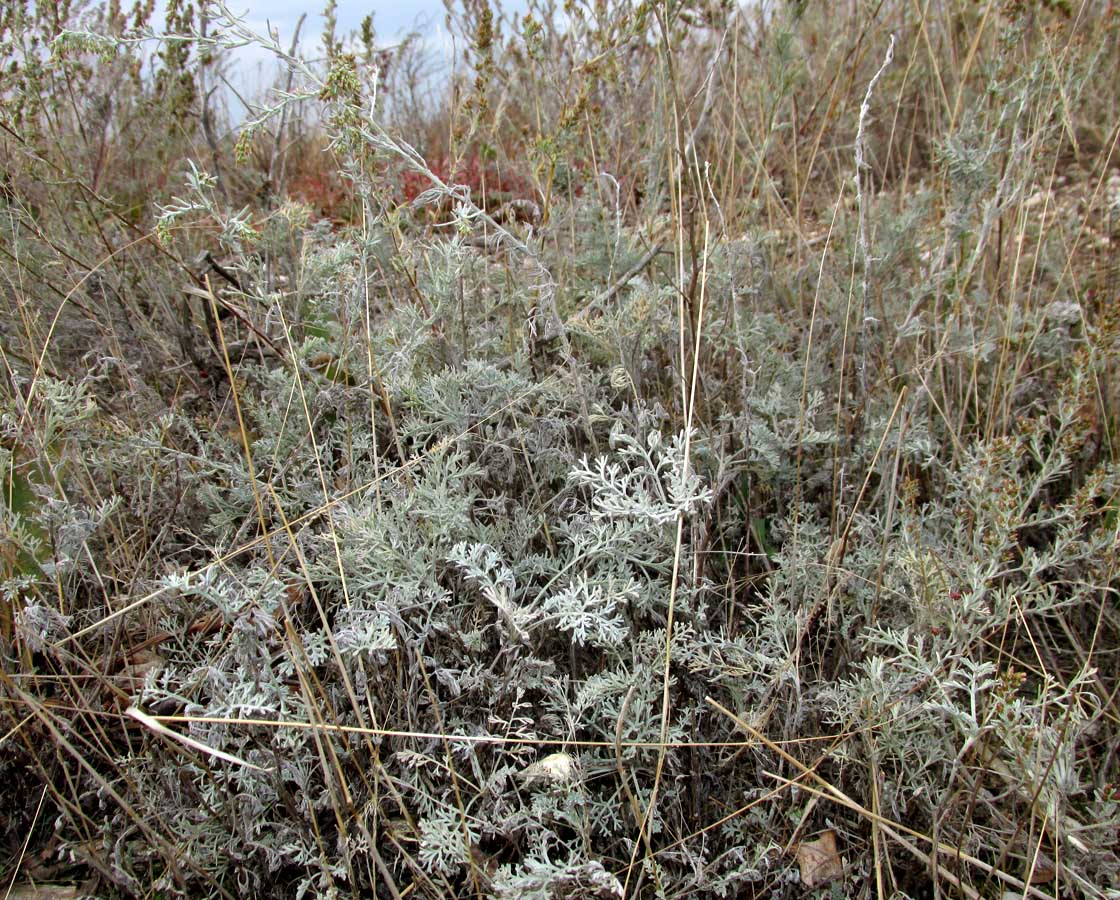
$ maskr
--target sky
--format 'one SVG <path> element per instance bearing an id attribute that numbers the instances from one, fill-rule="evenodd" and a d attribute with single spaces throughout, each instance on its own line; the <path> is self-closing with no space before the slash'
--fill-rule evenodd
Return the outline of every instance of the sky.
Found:
<path id="1" fill-rule="evenodd" d="M 341 36 L 358 29 L 364 17 L 372 12 L 379 46 L 393 44 L 412 31 L 420 32 L 433 49 L 441 53 L 445 41 L 444 8 L 441 0 L 416 0 L 404 3 L 395 3 L 379 0 L 369 3 L 358 3 L 351 0 L 339 0 L 336 11 L 337 21 L 336 34 Z M 280 45 L 287 48 L 290 44 L 301 14 L 307 14 L 300 31 L 300 47 L 304 55 L 315 56 L 321 53 L 321 39 L 323 31 L 322 3 L 313 4 L 303 0 L 240 0 L 226 3 L 231 11 L 243 16 L 244 21 L 255 31 L 264 35 L 270 27 L 278 34 Z M 276 67 L 274 58 L 265 48 L 247 47 L 236 51 L 232 79 L 238 86 L 250 89 L 271 82 Z"/>
<path id="2" fill-rule="evenodd" d="M 451 58 L 451 39 L 445 27 L 445 8 L 442 0 L 414 0 L 402 2 L 387 0 L 368 0 L 364 2 L 337 0 L 336 15 L 337 19 L 336 34 L 340 36 L 358 30 L 365 16 L 372 13 L 378 46 L 393 45 L 411 32 L 420 33 L 433 65 L 443 67 Z M 323 0 L 226 0 L 230 12 L 243 15 L 244 20 L 256 33 L 265 34 L 271 26 L 277 32 L 281 46 L 288 48 L 301 13 L 307 15 L 300 32 L 300 47 L 304 55 L 312 57 L 320 54 L 323 29 Z M 272 83 L 277 67 L 273 56 L 261 47 L 246 47 L 236 51 L 230 74 L 232 83 L 248 96 L 259 95 L 261 87 Z M 525 9 L 524 0 L 508 0 L 501 5 L 507 14 Z M 163 20 L 162 1 L 151 21 L 158 26 Z"/>

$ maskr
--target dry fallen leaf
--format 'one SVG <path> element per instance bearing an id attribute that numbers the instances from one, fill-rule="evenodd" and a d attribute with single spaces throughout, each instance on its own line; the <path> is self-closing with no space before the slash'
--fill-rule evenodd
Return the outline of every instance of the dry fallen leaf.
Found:
<path id="1" fill-rule="evenodd" d="M 49 884 L 23 885 L 13 885 L 5 896 L 11 900 L 75 900 L 82 895 L 79 887 L 71 885 Z"/>
<path id="2" fill-rule="evenodd" d="M 1056 867 L 1054 861 L 1044 853 L 1038 852 L 1033 859 L 1030 875 L 1030 884 L 1050 883 L 1056 878 Z"/>
<path id="3" fill-rule="evenodd" d="M 166 664 L 166 660 L 153 650 L 143 649 L 134 654 L 124 666 L 118 677 L 121 689 L 130 694 L 137 694 L 143 689 L 147 675 L 151 673 L 158 673 Z"/>
<path id="4" fill-rule="evenodd" d="M 806 888 L 814 888 L 842 877 L 844 870 L 843 863 L 837 851 L 837 838 L 834 830 L 823 831 L 816 841 L 800 843 L 795 854 L 800 867 L 801 881 Z"/>

